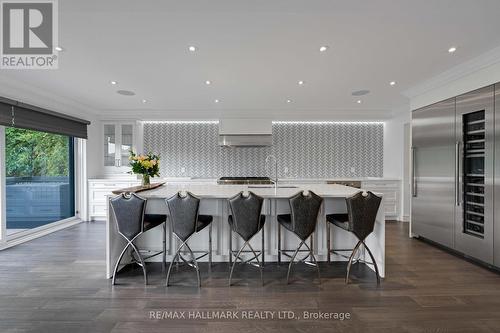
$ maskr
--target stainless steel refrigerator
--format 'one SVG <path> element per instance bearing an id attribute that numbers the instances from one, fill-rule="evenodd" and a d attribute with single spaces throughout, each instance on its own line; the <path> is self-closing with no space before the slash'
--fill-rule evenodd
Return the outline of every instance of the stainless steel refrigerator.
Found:
<path id="1" fill-rule="evenodd" d="M 442 245 L 488 264 L 494 264 L 494 222 L 493 215 L 495 123 L 495 86 L 489 86 L 413 111 L 412 118 L 412 233 Z M 497 231 L 499 243 L 500 248 L 500 232 Z M 498 259 L 497 266 L 500 262 L 500 250 Z"/>

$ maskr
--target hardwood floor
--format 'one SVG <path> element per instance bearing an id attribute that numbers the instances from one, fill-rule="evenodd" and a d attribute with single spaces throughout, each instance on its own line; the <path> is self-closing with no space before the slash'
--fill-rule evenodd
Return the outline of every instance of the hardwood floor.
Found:
<path id="1" fill-rule="evenodd" d="M 104 279 L 104 223 L 85 223 L 0 252 L 0 332 L 205 332 L 274 332 L 424 332 L 500 332 L 500 275 L 450 254 L 418 240 L 408 238 L 407 223 L 387 223 L 386 278 L 377 289 L 373 273 L 361 265 L 353 270 L 353 282 L 347 286 L 343 282 L 345 264 L 321 264 L 322 284 L 317 284 L 315 268 L 301 265 L 294 268 L 292 285 L 285 285 L 286 265 L 267 264 L 264 274 L 265 286 L 260 286 L 260 276 L 257 268 L 237 266 L 234 277 L 235 286 L 227 288 L 228 264 L 215 264 L 209 275 L 207 265 L 202 265 L 202 288 L 195 287 L 196 277 L 194 271 L 183 268 L 173 272 L 172 280 L 174 286 L 166 288 L 160 265 L 149 265 L 150 286 L 144 287 L 140 268 L 131 268 L 118 277 L 118 286 L 111 286 L 110 280 Z M 236 315 L 240 319 L 186 319 L 178 318 L 150 319 L 152 313 L 155 317 L 169 315 L 175 316 L 210 313 Z M 304 312 L 350 313 L 350 319 L 303 319 Z M 253 311 L 268 311 L 275 314 L 275 319 L 242 319 L 243 313 L 250 315 Z M 298 319 L 277 319 L 278 311 L 291 311 Z"/>

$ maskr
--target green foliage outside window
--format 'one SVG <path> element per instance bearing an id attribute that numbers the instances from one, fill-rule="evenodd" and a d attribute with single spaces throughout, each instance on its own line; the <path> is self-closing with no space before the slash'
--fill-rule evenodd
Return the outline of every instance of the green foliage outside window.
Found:
<path id="1" fill-rule="evenodd" d="M 10 127 L 5 127 L 6 157 L 6 177 L 13 177 L 60 176 L 69 176 L 69 171 L 68 153 L 69 145 L 69 137 L 67 136 Z"/>

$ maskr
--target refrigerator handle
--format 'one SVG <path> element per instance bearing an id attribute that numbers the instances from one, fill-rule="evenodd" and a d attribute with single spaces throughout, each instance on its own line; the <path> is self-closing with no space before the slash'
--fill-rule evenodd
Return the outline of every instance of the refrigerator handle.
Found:
<path id="1" fill-rule="evenodd" d="M 415 152 L 416 148 L 412 146 L 411 150 L 412 154 L 411 156 L 412 160 L 411 173 L 411 183 L 412 193 L 412 197 L 417 197 L 417 189 L 415 177 Z"/>
<path id="2" fill-rule="evenodd" d="M 455 198 L 455 202 L 456 206 L 460 206 L 460 183 L 459 179 L 460 167 L 460 142 L 456 140 L 455 149 Z"/>

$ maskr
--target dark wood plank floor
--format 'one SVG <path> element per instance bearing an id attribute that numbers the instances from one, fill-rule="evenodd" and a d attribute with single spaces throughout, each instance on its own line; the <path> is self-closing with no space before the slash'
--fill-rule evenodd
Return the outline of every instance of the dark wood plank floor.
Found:
<path id="1" fill-rule="evenodd" d="M 209 275 L 207 265 L 202 266 L 203 288 L 192 287 L 196 281 L 195 273 L 184 268 L 174 271 L 173 280 L 175 286 L 166 288 L 160 265 L 150 265 L 150 286 L 144 287 L 140 270 L 133 268 L 121 274 L 118 286 L 112 287 L 109 280 L 104 279 L 104 223 L 84 223 L 28 243 L 0 252 L 0 332 L 206 332 L 274 332 L 496 332 L 500 332 L 500 275 L 461 259 L 420 241 L 407 238 L 407 223 L 387 223 L 386 278 L 378 289 L 372 272 L 361 266 L 354 269 L 353 284 L 345 285 L 343 279 L 345 266 L 341 264 L 321 264 L 322 284 L 318 286 L 314 269 L 306 266 L 296 266 L 293 285 L 285 285 L 286 265 L 277 268 L 276 264 L 267 264 L 265 271 L 265 286 L 261 288 L 258 271 L 251 267 L 238 268 L 235 277 L 236 286 L 227 287 L 228 264 L 216 264 Z M 273 320 L 243 319 L 149 319 L 152 311 L 185 311 L 186 317 L 190 311 L 212 312 L 233 311 L 241 317 L 243 311 L 291 311 L 298 317 L 303 317 L 303 311 L 342 312 L 351 314 L 350 320 L 307 319 Z"/>

